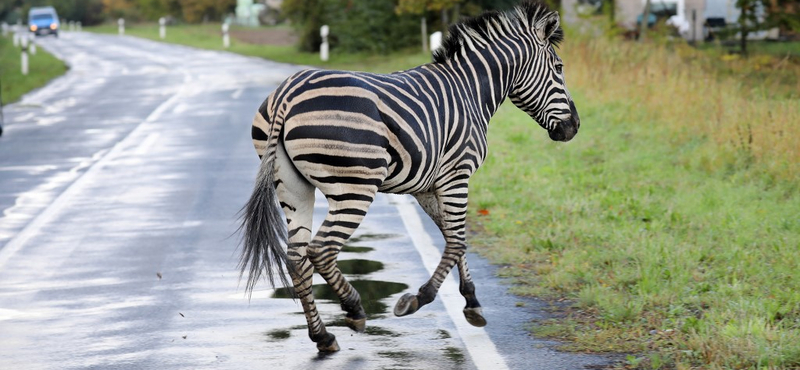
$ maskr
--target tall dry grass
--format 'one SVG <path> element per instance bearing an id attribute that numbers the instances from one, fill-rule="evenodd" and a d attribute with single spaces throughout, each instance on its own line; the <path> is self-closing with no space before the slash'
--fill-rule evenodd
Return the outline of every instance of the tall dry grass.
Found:
<path id="1" fill-rule="evenodd" d="M 681 44 L 666 45 L 644 44 L 583 35 L 569 35 L 569 41 L 560 52 L 567 65 L 569 87 L 583 92 L 586 97 L 598 101 L 614 102 L 627 101 L 633 106 L 646 108 L 649 116 L 641 118 L 673 131 L 672 137 L 682 140 L 706 139 L 713 145 L 698 146 L 694 164 L 712 170 L 723 170 L 732 166 L 749 166 L 757 173 L 784 180 L 796 180 L 800 175 L 800 100 L 795 92 L 800 92 L 800 67 L 779 59 L 742 60 L 737 57 L 712 55 Z"/>

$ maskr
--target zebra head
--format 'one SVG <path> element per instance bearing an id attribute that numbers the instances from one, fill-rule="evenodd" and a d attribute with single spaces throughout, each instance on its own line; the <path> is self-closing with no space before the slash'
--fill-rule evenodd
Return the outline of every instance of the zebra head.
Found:
<path id="1" fill-rule="evenodd" d="M 522 25 L 531 31 L 529 35 L 529 42 L 523 44 L 527 50 L 521 50 L 522 54 L 528 56 L 521 66 L 517 79 L 511 90 L 509 97 L 516 106 L 527 113 L 544 128 L 548 131 L 550 138 L 555 141 L 569 141 L 576 135 L 580 126 L 579 116 L 565 83 L 563 63 L 555 51 L 555 47 L 563 38 L 563 32 L 559 26 L 559 17 L 557 12 L 545 9 L 541 6 L 525 2 L 518 10 Z"/>

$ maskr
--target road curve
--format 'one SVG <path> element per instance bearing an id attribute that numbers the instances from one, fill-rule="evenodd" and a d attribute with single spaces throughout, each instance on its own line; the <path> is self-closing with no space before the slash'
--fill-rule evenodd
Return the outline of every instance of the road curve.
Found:
<path id="1" fill-rule="evenodd" d="M 530 338 L 523 326 L 541 316 L 541 303 L 508 295 L 489 264 L 470 254 L 470 264 L 489 325 L 484 331 L 464 328 L 464 318 L 452 308 L 463 304 L 462 298 L 444 289 L 436 301 L 410 317 L 397 318 L 388 313 L 401 293 L 415 291 L 430 275 L 425 265 L 443 242 L 435 227 L 407 197 L 379 196 L 342 257 L 342 267 L 366 300 L 369 317 L 367 334 L 354 334 L 342 325 L 343 313 L 321 284 L 318 291 L 319 310 L 342 346 L 342 352 L 320 357 L 308 338 L 300 305 L 262 283 L 249 301 L 238 284 L 236 214 L 248 197 L 258 165 L 249 137 L 249 124 L 258 105 L 280 82 L 299 67 L 219 52 L 200 50 L 134 38 L 66 32 L 58 39 L 40 39 L 42 46 L 70 64 L 70 72 L 5 109 L 6 126 L 0 148 L 0 368 L 240 368 L 469 369 L 563 369 L 598 368 L 608 364 L 609 358 L 556 352 L 553 343 Z M 314 221 L 322 222 L 325 201 L 318 197 Z"/>

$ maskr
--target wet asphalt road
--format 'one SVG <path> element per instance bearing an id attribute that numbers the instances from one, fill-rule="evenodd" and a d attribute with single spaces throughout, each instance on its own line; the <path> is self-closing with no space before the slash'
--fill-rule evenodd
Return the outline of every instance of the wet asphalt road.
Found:
<path id="1" fill-rule="evenodd" d="M 493 277 L 495 268 L 471 254 L 470 265 L 489 324 L 485 330 L 464 329 L 464 316 L 447 314 L 464 300 L 441 293 L 436 301 L 410 317 L 397 318 L 389 313 L 400 294 L 415 291 L 428 277 L 418 240 L 441 247 L 443 242 L 434 224 L 406 197 L 380 196 L 340 259 L 342 268 L 363 296 L 369 316 L 367 333 L 355 334 L 341 324 L 344 315 L 323 287 L 316 291 L 320 311 L 343 351 L 321 357 L 308 339 L 300 305 L 262 284 L 249 301 L 238 284 L 236 214 L 249 195 L 258 164 L 249 136 L 252 114 L 273 88 L 299 67 L 223 53 L 199 50 L 127 37 L 66 33 L 60 39 L 41 39 L 41 45 L 66 61 L 72 69 L 64 76 L 5 109 L 5 130 L 0 145 L 0 368 L 192 368 L 457 369 L 491 368 L 534 369 L 577 369 L 607 365 L 608 358 L 556 352 L 553 343 L 531 338 L 523 328 L 542 313 L 541 303 L 508 295 L 502 282 Z M 314 220 L 321 223 L 326 208 L 319 197 Z M 409 219 L 423 220 L 421 226 L 409 227 Z"/>

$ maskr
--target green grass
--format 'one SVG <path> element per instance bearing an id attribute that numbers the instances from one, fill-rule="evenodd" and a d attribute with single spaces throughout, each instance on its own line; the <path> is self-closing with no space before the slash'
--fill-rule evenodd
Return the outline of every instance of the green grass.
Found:
<path id="1" fill-rule="evenodd" d="M 797 61 L 800 61 L 800 41 L 788 41 L 784 42 L 770 41 L 749 41 L 747 45 L 748 52 L 754 55 L 767 55 L 779 58 L 791 57 Z M 724 52 L 738 52 L 739 48 L 739 43 L 733 43 L 726 46 L 722 46 L 718 43 L 713 43 L 700 44 L 699 48 L 706 49 L 715 49 Z"/>
<path id="2" fill-rule="evenodd" d="M 516 294 L 571 298 L 574 302 L 572 321 L 540 323 L 546 328 L 555 324 L 557 336 L 571 340 L 575 349 L 647 352 L 657 343 L 655 355 L 690 365 L 716 365 L 738 368 L 758 365 L 800 366 L 800 275 L 797 270 L 800 253 L 800 201 L 795 184 L 778 185 L 743 179 L 736 170 L 711 173 L 690 165 L 695 147 L 708 144 L 705 139 L 682 142 L 669 141 L 670 131 L 637 118 L 636 107 L 625 104 L 599 105 L 576 93 L 583 124 L 579 135 L 568 145 L 550 142 L 542 130 L 526 115 L 505 103 L 489 128 L 490 157 L 471 182 L 471 224 L 482 234 L 471 243 L 496 263 L 510 264 L 504 274 L 517 278 Z M 651 330 L 675 330 L 679 334 L 668 337 L 649 334 Z M 479 208 L 489 211 L 488 217 L 476 214 Z"/>
<path id="3" fill-rule="evenodd" d="M 338 53 L 334 50 L 327 62 L 322 62 L 316 53 L 299 52 L 295 46 L 257 45 L 242 42 L 232 37 L 230 47 L 228 51 L 244 55 L 259 57 L 279 62 L 322 67 L 332 69 L 344 69 L 386 73 L 405 69 L 431 61 L 430 57 L 422 54 L 405 51 L 393 53 L 387 55 L 353 54 Z M 178 25 L 168 27 L 165 42 L 173 43 L 206 49 L 217 50 L 224 50 L 222 43 L 221 28 L 220 24 L 207 24 L 205 25 Z M 158 41 L 162 41 L 159 37 L 157 24 L 137 24 L 126 27 L 126 34 Z M 101 26 L 84 28 L 84 30 L 100 33 L 117 34 L 117 25 L 103 25 Z"/>
<path id="4" fill-rule="evenodd" d="M 21 73 L 20 62 L 20 48 L 13 45 L 13 40 L 10 33 L 7 37 L 0 37 L 0 83 L 2 83 L 2 104 L 8 104 L 17 100 L 26 93 L 36 88 L 43 86 L 52 79 L 65 73 L 67 68 L 64 63 L 54 57 L 45 51 L 40 47 L 37 48 L 37 55 L 29 55 L 29 74 L 26 76 Z"/>
<path id="5" fill-rule="evenodd" d="M 795 58 L 800 58 L 800 41 L 786 42 L 772 42 L 767 41 L 763 42 L 755 42 L 748 45 L 754 53 L 767 54 L 779 57 L 791 56 Z"/>
<path id="6" fill-rule="evenodd" d="M 800 368 L 800 190 L 797 179 L 796 135 L 775 135 L 760 150 L 740 142 L 744 125 L 757 136 L 779 117 L 781 129 L 795 130 L 800 112 L 800 100 L 791 97 L 765 98 L 751 79 L 732 80 L 696 69 L 696 63 L 686 63 L 667 49 L 569 37 L 562 51 L 570 86 L 582 119 L 581 133 L 569 144 L 550 142 L 543 129 L 507 102 L 495 116 L 489 130 L 489 157 L 471 182 L 469 223 L 478 234 L 471 244 L 494 262 L 510 265 L 502 273 L 516 280 L 514 291 L 519 294 L 570 300 L 569 307 L 555 309 L 558 319 L 538 322 L 531 328 L 536 334 L 568 340 L 566 348 L 581 351 L 616 351 L 636 354 L 627 363 L 644 368 Z M 708 128 L 702 112 L 710 109 L 723 118 Z"/>
<path id="7" fill-rule="evenodd" d="M 537 124 L 508 102 L 502 106 L 489 128 L 489 157 L 471 182 L 469 224 L 474 248 L 495 263 L 505 264 L 502 274 L 515 279 L 514 293 L 568 301 L 567 306 L 553 305 L 557 319 L 534 322 L 530 330 L 539 335 L 567 340 L 564 348 L 579 351 L 611 351 L 627 353 L 628 368 L 800 368 L 800 182 L 798 118 L 800 114 L 795 67 L 771 60 L 740 61 L 679 46 L 643 45 L 569 36 L 559 53 L 565 61 L 568 81 L 583 122 L 580 134 L 569 144 L 551 142 Z M 290 47 L 269 47 L 240 44 L 234 40 L 231 51 L 280 61 L 336 68 L 385 72 L 404 69 L 426 62 L 428 57 L 411 53 L 377 56 L 333 54 L 331 63 L 320 64 L 316 55 L 299 53 Z M 171 28 L 169 41 L 221 50 L 217 25 Z M 156 39 L 156 28 L 133 28 L 127 33 Z M 768 66 L 781 69 L 764 79 L 757 73 Z"/>

